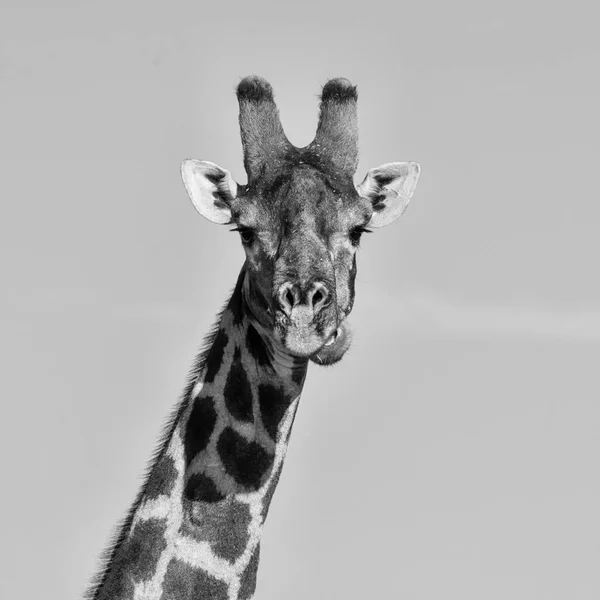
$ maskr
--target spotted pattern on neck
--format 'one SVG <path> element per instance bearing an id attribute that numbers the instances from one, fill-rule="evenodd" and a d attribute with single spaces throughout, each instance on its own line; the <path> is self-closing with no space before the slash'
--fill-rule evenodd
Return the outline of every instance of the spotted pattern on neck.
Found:
<path id="1" fill-rule="evenodd" d="M 190 600 L 200 598 L 215 600 L 244 600 L 252 597 L 255 589 L 261 534 L 271 500 L 281 472 L 307 366 L 305 361 L 278 361 L 262 329 L 244 315 L 243 271 L 231 299 L 223 313 L 205 361 L 179 410 L 169 436 L 160 452 L 109 562 L 100 584 L 89 596 L 95 600 Z"/>

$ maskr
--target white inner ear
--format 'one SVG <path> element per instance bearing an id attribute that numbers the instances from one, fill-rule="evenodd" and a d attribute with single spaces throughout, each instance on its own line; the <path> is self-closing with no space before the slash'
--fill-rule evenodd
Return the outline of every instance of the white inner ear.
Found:
<path id="1" fill-rule="evenodd" d="M 420 173 L 420 167 L 418 163 L 412 162 L 399 162 L 395 163 L 389 163 L 370 170 L 362 183 L 357 186 L 357 190 L 360 195 L 373 201 L 377 198 L 377 204 L 383 207 L 373 213 L 369 227 L 382 227 L 389 224 L 401 216 L 406 209 L 416 188 Z M 381 186 L 380 177 L 389 180 L 385 185 Z"/>
<path id="2" fill-rule="evenodd" d="M 223 197 L 234 199 L 237 193 L 237 184 L 232 177 L 230 172 L 209 161 L 202 161 L 195 159 L 187 159 L 182 162 L 181 173 L 184 184 L 190 198 L 195 208 L 203 216 L 216 224 L 226 224 L 232 222 L 230 207 L 223 201 Z"/>

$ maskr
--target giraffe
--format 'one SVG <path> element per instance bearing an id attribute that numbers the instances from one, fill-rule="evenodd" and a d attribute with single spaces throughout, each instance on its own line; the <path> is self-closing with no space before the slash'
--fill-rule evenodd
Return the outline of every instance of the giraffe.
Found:
<path id="1" fill-rule="evenodd" d="M 181 400 L 169 420 L 142 487 L 86 597 L 90 600 L 244 600 L 254 597 L 262 529 L 281 471 L 309 362 L 330 366 L 341 359 L 350 346 L 351 336 L 347 322 L 355 297 L 356 252 L 362 234 L 392 222 L 405 211 L 419 178 L 419 165 L 413 162 L 389 163 L 370 170 L 360 185 L 352 183 L 358 161 L 357 90 L 347 79 L 331 79 L 322 88 L 318 128 L 313 142 L 304 148 L 294 147 L 285 136 L 269 82 L 253 75 L 242 80 L 236 89 L 247 185 L 237 184 L 228 171 L 211 162 L 189 159 L 182 162 L 182 179 L 192 203 L 200 214 L 216 224 L 232 224 L 239 234 L 246 257 L 234 289 L 202 351 L 195 362 Z"/>

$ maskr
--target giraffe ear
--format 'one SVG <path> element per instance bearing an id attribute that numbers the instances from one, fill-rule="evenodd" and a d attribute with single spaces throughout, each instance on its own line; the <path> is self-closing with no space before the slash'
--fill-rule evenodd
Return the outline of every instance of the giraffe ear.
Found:
<path id="1" fill-rule="evenodd" d="M 373 215 L 367 226 L 375 228 L 382 227 L 391 223 L 399 217 L 406 209 L 415 190 L 420 174 L 420 167 L 418 163 L 412 162 L 397 162 L 385 164 L 370 170 L 362 183 L 357 186 L 357 190 L 360 196 L 371 200 L 373 207 Z"/>
<path id="2" fill-rule="evenodd" d="M 197 211 L 208 220 L 218 224 L 226 224 L 232 222 L 231 209 L 231 203 L 236 196 L 238 186 L 228 171 L 211 162 L 194 159 L 187 159 L 182 162 L 181 173 L 184 184 L 190 198 Z"/>

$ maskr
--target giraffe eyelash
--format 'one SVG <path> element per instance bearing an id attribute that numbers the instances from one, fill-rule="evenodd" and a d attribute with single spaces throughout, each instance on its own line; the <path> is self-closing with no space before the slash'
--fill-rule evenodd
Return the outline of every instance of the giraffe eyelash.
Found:
<path id="1" fill-rule="evenodd" d="M 360 239 L 363 233 L 371 233 L 372 231 L 364 226 L 358 226 L 351 229 L 349 233 L 349 237 L 351 242 L 353 246 L 358 246 L 360 242 Z"/>
<path id="2" fill-rule="evenodd" d="M 230 231 L 235 232 L 239 232 L 241 239 L 243 244 L 250 245 L 254 240 L 255 236 L 255 232 L 251 228 L 240 226 L 238 226 L 231 229 Z"/>

